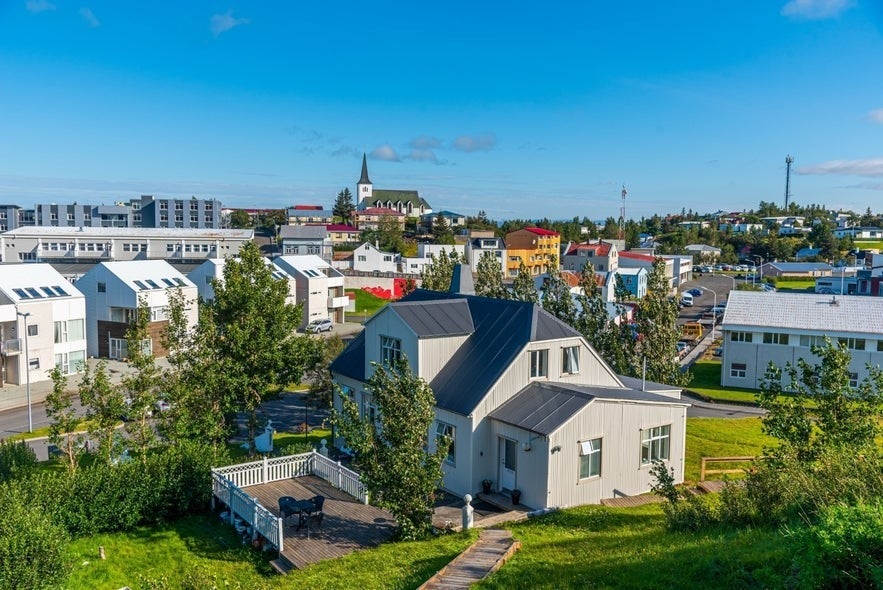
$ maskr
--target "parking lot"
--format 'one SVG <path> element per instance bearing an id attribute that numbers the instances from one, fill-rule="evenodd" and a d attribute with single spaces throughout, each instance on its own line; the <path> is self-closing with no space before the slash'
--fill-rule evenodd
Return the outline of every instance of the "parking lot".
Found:
<path id="1" fill-rule="evenodd" d="M 702 328 L 702 337 L 694 341 L 690 341 L 688 347 L 680 351 L 681 358 L 685 358 L 698 341 L 706 337 L 712 329 L 715 316 L 718 323 L 722 317 L 723 313 L 715 314 L 711 311 L 716 303 L 719 307 L 724 305 L 730 292 L 735 286 L 735 280 L 731 275 L 715 274 L 702 274 L 701 278 L 696 272 L 693 280 L 682 284 L 678 290 L 678 299 L 680 300 L 682 293 L 695 289 L 699 290 L 699 295 L 693 295 L 693 306 L 681 306 L 677 323 L 682 329 L 685 324 L 699 324 Z"/>

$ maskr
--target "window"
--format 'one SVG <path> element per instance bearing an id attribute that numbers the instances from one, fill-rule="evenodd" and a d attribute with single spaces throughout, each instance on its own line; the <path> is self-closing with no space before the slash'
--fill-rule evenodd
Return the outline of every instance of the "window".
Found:
<path id="1" fill-rule="evenodd" d="M 40 359 L 37 357 L 33 357 L 28 360 L 28 364 L 29 370 L 38 370 L 40 367 Z"/>
<path id="2" fill-rule="evenodd" d="M 361 417 L 363 421 L 375 424 L 377 423 L 377 410 L 376 406 L 373 402 L 372 396 L 366 392 L 362 392 L 361 401 L 362 406 L 361 409 Z"/>
<path id="3" fill-rule="evenodd" d="M 85 339 L 84 326 L 84 319 L 75 319 L 67 321 L 67 329 L 68 341 L 76 341 Z"/>
<path id="4" fill-rule="evenodd" d="M 666 425 L 643 430 L 641 432 L 641 464 L 646 465 L 658 460 L 668 460 L 670 455 L 670 425 Z"/>
<path id="5" fill-rule="evenodd" d="M 763 343 L 765 344 L 788 345 L 789 341 L 789 335 L 781 333 L 763 333 Z"/>
<path id="6" fill-rule="evenodd" d="M 383 258 L 384 261 L 386 262 L 390 262 L 392 261 L 392 257 L 388 255 L 385 255 Z"/>
<path id="7" fill-rule="evenodd" d="M 359 255 L 358 257 L 358 261 L 361 262 L 365 262 L 367 261 L 367 257 L 364 255 Z"/>
<path id="8" fill-rule="evenodd" d="M 815 336 L 801 335 L 799 341 L 801 347 L 824 346 L 825 344 L 825 336 Z"/>
<path id="9" fill-rule="evenodd" d="M 877 343 L 877 351 L 879 352 L 883 352 L 883 340 L 878 340 Z"/>
<path id="10" fill-rule="evenodd" d="M 744 363 L 732 363 L 730 369 L 730 376 L 734 378 L 746 378 L 747 365 Z"/>
<path id="11" fill-rule="evenodd" d="M 566 347 L 562 349 L 562 374 L 579 374 L 579 346 L 572 346 L 570 347 Z"/>
<path id="12" fill-rule="evenodd" d="M 753 339 L 753 334 L 749 332 L 737 332 L 733 331 L 735 332 L 731 332 L 730 337 L 731 341 L 736 342 L 745 342 L 750 343 Z"/>
<path id="13" fill-rule="evenodd" d="M 445 461 L 451 465 L 455 465 L 455 434 L 456 430 L 454 426 L 440 421 L 438 421 L 436 427 L 436 444 L 440 444 L 443 438 L 447 438 L 449 442 L 448 453 Z"/>
<path id="14" fill-rule="evenodd" d="M 388 365 L 392 365 L 396 361 L 401 360 L 401 341 L 402 340 L 385 336 L 381 336 L 381 362 Z"/>
<path id="15" fill-rule="evenodd" d="M 856 372 L 850 372 L 849 375 L 849 387 L 853 388 L 857 388 L 859 383 L 858 378 L 858 373 Z"/>
<path id="16" fill-rule="evenodd" d="M 68 322 L 64 321 L 55 321 L 54 324 L 54 343 L 63 343 L 68 341 Z"/>
<path id="17" fill-rule="evenodd" d="M 168 210 L 168 202 L 162 201 L 159 204 L 159 208 L 161 211 L 166 210 Z"/>
<path id="18" fill-rule="evenodd" d="M 530 351 L 530 377 L 535 378 L 546 377 L 548 373 L 548 349 Z"/>
<path id="19" fill-rule="evenodd" d="M 845 346 L 851 350 L 858 350 L 862 351 L 865 350 L 865 340 L 863 339 L 848 337 L 850 338 L 838 338 L 838 343 Z"/>
<path id="20" fill-rule="evenodd" d="M 59 369 L 64 376 L 70 374 L 69 355 L 68 353 L 62 353 L 60 354 L 55 354 L 55 367 Z"/>
<path id="21" fill-rule="evenodd" d="M 602 438 L 589 440 L 580 442 L 579 463 L 579 479 L 601 476 L 602 446 Z"/>
<path id="22" fill-rule="evenodd" d="M 31 324 L 27 326 L 27 335 L 30 336 L 38 336 L 39 332 L 39 328 L 37 324 Z"/>

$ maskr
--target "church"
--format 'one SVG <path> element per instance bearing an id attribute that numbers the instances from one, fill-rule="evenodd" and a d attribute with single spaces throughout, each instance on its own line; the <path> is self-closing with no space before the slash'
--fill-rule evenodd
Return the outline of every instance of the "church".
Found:
<path id="1" fill-rule="evenodd" d="M 389 209 L 409 217 L 419 217 L 433 211 L 425 199 L 421 198 L 416 190 L 374 189 L 368 175 L 367 160 L 365 153 L 363 155 L 361 177 L 357 184 L 358 201 L 357 206 L 358 210 L 363 210 L 375 208 Z"/>

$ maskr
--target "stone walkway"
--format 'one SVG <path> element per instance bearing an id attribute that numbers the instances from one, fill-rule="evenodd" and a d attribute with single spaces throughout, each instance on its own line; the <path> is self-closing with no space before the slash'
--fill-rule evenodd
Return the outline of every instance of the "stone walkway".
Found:
<path id="1" fill-rule="evenodd" d="M 481 531 L 479 539 L 462 553 L 420 587 L 418 590 L 464 590 L 470 588 L 472 584 L 479 582 L 498 569 L 520 548 L 520 542 L 513 539 L 510 531 L 499 529 L 487 529 Z"/>

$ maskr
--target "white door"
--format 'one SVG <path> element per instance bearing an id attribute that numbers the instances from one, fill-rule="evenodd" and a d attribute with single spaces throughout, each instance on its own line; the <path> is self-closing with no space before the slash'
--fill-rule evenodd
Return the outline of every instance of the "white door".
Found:
<path id="1" fill-rule="evenodd" d="M 499 478 L 501 490 L 511 490 L 516 489 L 517 442 L 501 437 L 499 440 L 499 450 L 500 472 Z"/>
<path id="2" fill-rule="evenodd" d="M 122 359 L 126 357 L 127 352 L 126 339 L 110 338 L 109 341 L 109 359 Z"/>

